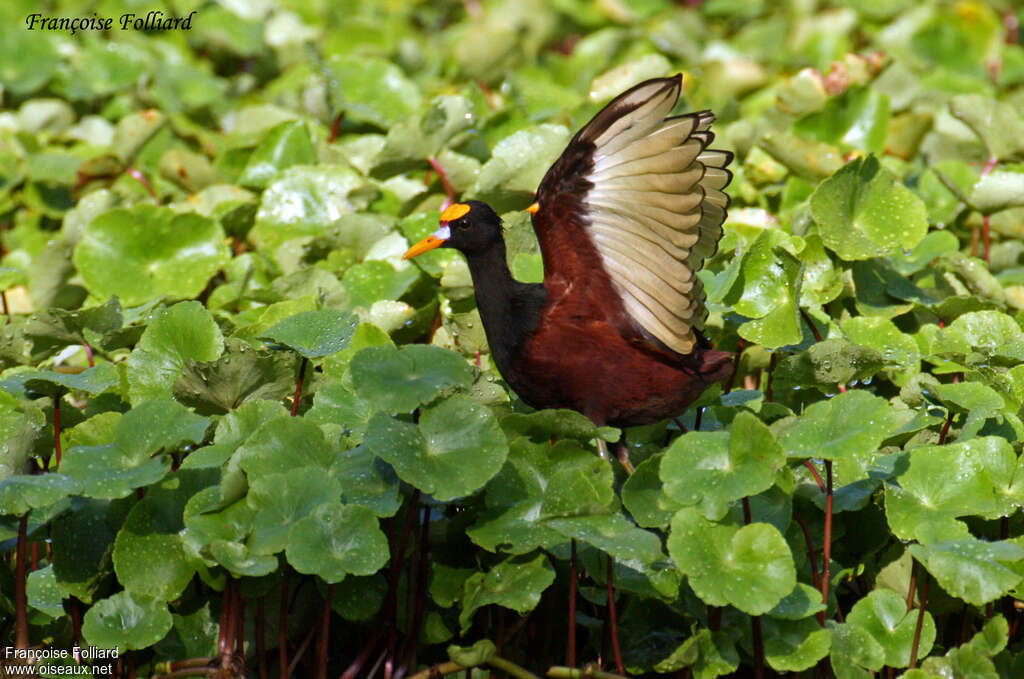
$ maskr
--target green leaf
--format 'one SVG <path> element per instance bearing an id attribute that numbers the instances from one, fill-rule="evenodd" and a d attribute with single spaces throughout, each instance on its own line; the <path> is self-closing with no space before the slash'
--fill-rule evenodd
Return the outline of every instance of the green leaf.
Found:
<path id="1" fill-rule="evenodd" d="M 53 558 L 54 573 L 61 589 L 87 603 L 92 601 L 94 595 L 110 571 L 110 553 L 118 530 L 129 508 L 125 502 L 112 502 L 104 500 L 79 499 L 72 502 L 72 510 L 55 519 L 52 524 Z"/>
<path id="2" fill-rule="evenodd" d="M 525 554 L 540 546 L 548 547 L 565 542 L 564 536 L 538 519 L 546 512 L 567 516 L 609 513 L 615 510 L 611 468 L 573 440 L 534 442 L 521 436 L 511 440 L 507 461 L 499 473 L 487 484 L 485 496 L 488 509 L 466 532 L 475 543 L 489 550 Z M 581 496 L 574 495 L 578 488 L 583 488 L 586 494 Z"/>
<path id="3" fill-rule="evenodd" d="M 885 664 L 885 648 L 863 627 L 848 623 L 839 623 L 829 620 L 826 625 L 832 636 L 832 646 L 831 661 L 833 665 L 849 662 L 868 669 L 874 672 L 880 670 Z"/>
<path id="4" fill-rule="evenodd" d="M 804 583 L 798 582 L 794 590 L 769 612 L 772 617 L 782 620 L 801 620 L 826 609 L 819 590 Z"/>
<path id="5" fill-rule="evenodd" d="M 196 568 L 187 561 L 180 532 L 183 527 L 181 512 L 185 498 L 172 499 L 168 493 L 155 493 L 151 492 L 131 509 L 114 543 L 113 563 L 119 582 L 134 596 L 152 597 L 158 601 L 169 601 L 178 597 L 191 580 Z"/>
<path id="6" fill-rule="evenodd" d="M 511 609 L 524 614 L 534 609 L 540 601 L 541 594 L 554 582 L 555 574 L 547 558 L 541 553 L 533 557 L 514 557 L 503 561 L 486 573 L 478 572 L 466 579 L 463 587 L 462 608 L 459 618 L 461 627 L 464 632 L 469 628 L 474 613 L 481 607 L 492 604 Z"/>
<path id="7" fill-rule="evenodd" d="M 47 507 L 67 497 L 81 492 L 81 485 L 74 479 L 61 473 L 48 473 L 39 475 L 15 475 L 0 481 L 0 514 L 20 516 L 31 510 Z"/>
<path id="8" fill-rule="evenodd" d="M 884 651 L 884 664 L 896 668 L 907 667 L 909 663 L 919 611 L 907 609 L 906 601 L 897 593 L 887 589 L 874 589 L 856 603 L 847 616 L 845 624 L 865 630 Z M 927 656 L 935 640 L 936 630 L 931 614 L 925 611 L 918 646 L 918 657 Z"/>
<path id="9" fill-rule="evenodd" d="M 494 205 L 498 212 L 514 209 L 524 209 L 548 168 L 561 153 L 569 139 L 569 132 L 564 126 L 544 124 L 536 127 L 518 131 L 504 138 L 494 146 L 490 158 L 482 167 L 477 182 L 466 193 Z"/>
<path id="10" fill-rule="evenodd" d="M 296 374 L 295 358 L 290 353 L 255 349 L 246 342 L 233 338 L 225 340 L 225 351 L 217 360 L 199 362 L 194 359 L 187 359 L 182 369 L 181 375 L 173 384 L 173 395 L 176 400 L 204 415 L 225 415 L 244 405 L 262 399 L 278 401 L 294 393 Z"/>
<path id="11" fill-rule="evenodd" d="M 355 265 L 346 270 L 342 280 L 346 290 L 349 294 L 350 305 L 369 308 L 374 302 L 381 300 L 396 300 L 404 296 L 409 289 L 419 278 L 419 270 L 411 265 L 401 269 L 386 261 L 369 260 Z"/>
<path id="12" fill-rule="evenodd" d="M 74 252 L 74 262 L 90 292 L 101 299 L 115 294 L 126 305 L 135 305 L 161 297 L 188 298 L 198 295 L 212 276 L 222 268 L 229 258 L 222 229 L 216 222 L 194 213 L 175 214 L 171 209 L 142 204 L 130 209 L 118 208 L 97 217 L 86 227 Z"/>
<path id="13" fill-rule="evenodd" d="M 465 358 L 453 352 L 430 345 L 409 345 L 399 348 L 387 346 L 368 347 L 359 351 L 353 358 L 349 369 L 358 395 L 369 400 L 380 410 L 388 412 L 408 412 L 420 405 L 428 403 L 443 393 L 457 387 L 469 388 L 473 380 L 472 371 Z"/>
<path id="14" fill-rule="evenodd" d="M 886 400 L 863 390 L 852 390 L 827 400 L 817 402 L 809 406 L 801 416 L 786 418 L 775 425 L 779 442 L 790 458 L 813 458 L 834 460 L 854 457 L 874 452 L 902 421 Z"/>
<path id="15" fill-rule="evenodd" d="M 668 543 L 669 553 L 688 580 L 695 593 L 706 603 L 717 606 L 732 605 L 751 615 L 761 615 L 773 609 L 796 586 L 796 572 L 790 548 L 777 529 L 769 524 L 757 523 L 741 526 L 733 520 L 726 522 L 710 522 L 694 508 L 682 508 L 673 518 Z"/>
<path id="16" fill-rule="evenodd" d="M 986 148 L 990 157 L 1006 159 L 1024 149 L 1024 120 L 1012 104 L 979 94 L 965 94 L 951 97 L 949 104 L 952 114 L 969 127 L 980 137 Z"/>
<path id="17" fill-rule="evenodd" d="M 762 620 L 765 659 L 772 668 L 780 672 L 799 672 L 809 668 L 828 655 L 832 638 L 829 630 L 821 627 L 816 619 L 810 618 L 799 620 L 778 620 L 772 617 L 767 617 Z"/>
<path id="18" fill-rule="evenodd" d="M 655 533 L 637 527 L 620 513 L 555 519 L 547 520 L 547 524 L 565 536 L 592 546 L 611 556 L 617 566 L 628 570 L 633 577 L 639 573 L 647 582 L 647 592 L 651 588 L 661 596 L 668 598 L 676 596 L 680 579 L 677 571 L 670 568 L 661 547 L 661 541 Z M 620 586 L 625 586 L 622 578 L 620 573 Z"/>
<path id="19" fill-rule="evenodd" d="M 224 342 L 221 331 L 209 311 L 196 301 L 188 301 L 179 303 L 163 311 L 148 325 L 135 349 L 126 360 L 130 402 L 137 404 L 146 399 L 168 396 L 188 360 L 211 361 L 218 359 L 223 352 Z"/>
<path id="20" fill-rule="evenodd" d="M 317 160 L 316 152 L 310 139 L 305 123 L 297 120 L 284 122 L 270 130 L 250 156 L 248 161 L 236 183 L 250 188 L 263 189 L 283 170 L 295 165 L 314 165 Z"/>
<path id="21" fill-rule="evenodd" d="M 622 488 L 622 502 L 638 525 L 649 528 L 661 528 L 666 527 L 677 510 L 683 505 L 668 495 L 660 476 L 660 470 L 664 454 L 658 453 L 636 466 L 633 474 L 628 477 Z"/>
<path id="22" fill-rule="evenodd" d="M 811 197 L 811 211 L 825 245 L 846 261 L 862 260 L 889 254 L 899 249 L 912 249 L 927 233 L 927 211 L 922 200 L 897 181 L 888 170 L 882 167 L 873 155 L 865 159 L 856 158 L 822 183 Z"/>
<path id="23" fill-rule="evenodd" d="M 354 120 L 370 123 L 386 129 L 416 111 L 420 107 L 421 95 L 417 85 L 407 78 L 395 64 L 380 58 L 351 55 L 336 55 L 328 60 L 327 67 L 332 77 L 330 84 L 331 101 L 335 109 L 343 112 Z"/>
<path id="24" fill-rule="evenodd" d="M 966 526 L 956 518 L 976 514 L 993 518 L 1013 512 L 1013 505 L 1008 501 L 1007 490 L 1011 484 L 1018 461 L 1009 443 L 1004 438 L 989 436 L 938 446 L 920 446 L 910 451 L 908 468 L 896 478 L 899 484 L 886 485 L 886 514 L 893 533 L 902 538 L 926 541 L 934 535 L 943 540 L 965 537 Z"/>
<path id="25" fill-rule="evenodd" d="M 101 445 L 80 445 L 68 450 L 61 464 L 61 472 L 79 481 L 86 496 L 112 499 L 128 496 L 134 488 L 155 483 L 167 473 L 170 465 L 169 456 L 157 454 L 176 450 L 186 442 L 198 442 L 202 440 L 210 420 L 193 414 L 169 398 L 146 402 L 127 412 L 117 423 L 113 442 Z"/>
<path id="26" fill-rule="evenodd" d="M 366 507 L 381 517 L 393 516 L 400 509 L 399 481 L 391 468 L 382 462 L 365 446 L 360 446 L 354 449 L 336 453 L 329 472 L 332 478 L 340 483 L 343 502 L 347 504 L 358 504 Z"/>
<path id="27" fill-rule="evenodd" d="M 785 454 L 772 432 L 755 416 L 748 412 L 740 412 L 733 421 L 730 432 L 692 432 L 679 437 L 665 453 L 660 472 L 667 496 L 686 506 L 699 504 L 703 514 L 712 519 L 720 519 L 727 513 L 729 504 L 744 497 L 755 495 L 771 487 L 777 471 L 785 464 Z"/>
<path id="28" fill-rule="evenodd" d="M 18 25 L 12 23 L 5 25 L 0 44 L 0 83 L 14 94 L 21 95 L 29 94 L 43 87 L 53 76 L 60 62 L 53 39 L 50 34 L 36 31 L 28 31 L 23 23 L 27 17 L 19 17 Z"/>
<path id="29" fill-rule="evenodd" d="M 256 478 L 251 484 L 245 501 L 253 511 L 252 530 L 247 545 L 251 552 L 258 555 L 273 554 L 283 550 L 288 545 L 288 536 L 294 524 L 314 511 L 319 505 L 339 501 L 341 494 L 340 484 L 330 476 L 313 474 L 305 466 L 280 473 L 267 474 Z"/>
<path id="30" fill-rule="evenodd" d="M 872 88 L 852 87 L 839 96 L 827 100 L 822 111 L 805 116 L 794 124 L 794 131 L 801 136 L 836 145 L 846 149 L 861 149 L 879 153 L 883 152 L 889 123 L 889 98 Z"/>
<path id="31" fill-rule="evenodd" d="M 265 331 L 261 338 L 287 346 L 306 358 L 313 359 L 329 355 L 347 347 L 359 323 L 358 318 L 353 314 L 330 309 L 302 312 L 278 322 Z"/>
<path id="32" fill-rule="evenodd" d="M 341 217 L 365 208 L 375 193 L 355 171 L 343 166 L 331 165 L 296 165 L 284 170 L 263 193 L 253 226 L 247 238 L 262 250 L 273 251 L 286 241 L 297 238 L 323 235 Z"/>
<path id="33" fill-rule="evenodd" d="M 1024 172 L 1007 170 L 994 170 L 979 179 L 971 191 L 969 201 L 971 206 L 985 214 L 990 214 L 1010 208 L 1024 206 Z"/>
<path id="34" fill-rule="evenodd" d="M 456 395 L 422 409 L 418 425 L 398 421 L 380 412 L 370 420 L 365 443 L 376 455 L 393 466 L 401 478 L 440 500 L 445 501 L 468 495 L 479 489 L 500 470 L 506 458 L 509 447 L 491 411 L 469 396 Z"/>
<path id="35" fill-rule="evenodd" d="M 837 389 L 837 385 L 844 385 L 871 378 L 885 365 L 881 355 L 873 349 L 853 344 L 843 339 L 827 339 L 813 345 L 806 351 L 785 357 L 778 362 L 776 378 L 782 385 L 814 386 L 828 393 L 834 393 Z"/>
<path id="36" fill-rule="evenodd" d="M 280 416 L 266 421 L 239 447 L 238 452 L 241 467 L 252 480 L 265 475 L 286 473 L 296 468 L 305 468 L 309 474 L 329 468 L 333 457 L 332 451 L 319 427 L 301 418 Z"/>
<path id="37" fill-rule="evenodd" d="M 920 371 L 921 350 L 912 337 L 901 332 L 891 320 L 881 317 L 855 316 L 844 320 L 840 325 L 843 331 L 852 342 L 874 350 L 881 356 L 892 376 L 894 383 L 901 387 L 911 377 Z"/>
<path id="38" fill-rule="evenodd" d="M 321 424 L 332 424 L 342 427 L 343 433 L 348 439 L 356 443 L 362 442 L 369 420 L 376 411 L 371 402 L 358 394 L 348 385 L 340 381 L 328 384 L 318 389 L 314 397 L 313 407 L 305 414 L 305 418 Z"/>
<path id="39" fill-rule="evenodd" d="M 785 248 L 790 245 L 783 232 L 764 229 L 743 256 L 742 271 L 743 288 L 741 298 L 733 305 L 737 312 L 754 319 L 743 324 L 737 332 L 746 340 L 772 348 L 798 343 L 802 337 L 798 315 L 797 301 L 798 295 L 797 285 L 800 277 L 800 261 Z"/>
<path id="40" fill-rule="evenodd" d="M 28 389 L 51 395 L 56 394 L 59 390 L 53 387 L 60 387 L 64 389 L 81 391 L 93 396 L 98 395 L 120 384 L 120 377 L 115 366 L 110 363 L 101 363 L 78 373 L 64 373 L 46 370 L 40 370 L 18 374 L 16 379 L 22 380 Z"/>
<path id="41" fill-rule="evenodd" d="M 335 502 L 320 505 L 309 515 L 299 520 L 292 529 L 287 548 L 287 559 L 299 573 L 316 574 L 329 583 L 341 581 L 348 574 L 371 575 L 387 563 L 389 556 L 387 537 L 380 530 L 376 516 L 367 508 L 356 505 L 345 506 Z"/>
<path id="42" fill-rule="evenodd" d="M 910 546 L 910 551 L 936 579 L 946 592 L 977 606 L 981 606 L 1003 596 L 1017 585 L 1024 577 L 1020 564 L 1024 556 L 1024 548 L 1012 541 L 987 542 L 971 537 L 932 543 L 927 545 L 915 544 Z"/>
<path id="43" fill-rule="evenodd" d="M 140 595 L 134 595 L 127 591 L 122 591 L 105 599 L 99 601 L 87 610 L 83 619 L 82 634 L 88 644 L 100 648 L 113 648 L 134 650 L 143 649 L 154 644 L 164 637 L 172 626 L 171 615 L 165 603 L 157 599 Z"/>
<path id="44" fill-rule="evenodd" d="M 64 615 L 63 600 L 63 594 L 55 577 L 52 564 L 29 573 L 26 585 L 26 592 L 28 604 L 34 608 L 54 618 L 59 618 Z"/>

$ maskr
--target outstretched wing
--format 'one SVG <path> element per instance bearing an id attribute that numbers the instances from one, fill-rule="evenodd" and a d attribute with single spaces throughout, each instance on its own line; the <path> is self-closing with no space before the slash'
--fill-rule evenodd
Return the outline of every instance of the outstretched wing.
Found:
<path id="1" fill-rule="evenodd" d="M 702 329 L 707 315 L 704 291 L 696 273 L 716 250 L 730 198 L 723 191 L 732 176 L 726 168 L 733 154 L 707 148 L 715 136 L 709 129 L 714 118 L 710 110 L 667 118 L 680 93 L 681 76 L 645 81 L 617 97 L 580 130 L 546 175 L 537 192 L 538 208 L 533 221 L 541 246 L 560 241 L 557 230 L 582 229 L 598 254 L 598 259 L 621 298 L 625 312 L 641 329 L 680 355 L 692 352 L 698 342 L 694 330 Z M 544 254 L 546 274 L 572 278 L 569 260 Z"/>

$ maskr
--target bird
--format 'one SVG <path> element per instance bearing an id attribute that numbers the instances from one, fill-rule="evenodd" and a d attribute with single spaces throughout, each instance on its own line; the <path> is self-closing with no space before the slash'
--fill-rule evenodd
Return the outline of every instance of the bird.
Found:
<path id="1" fill-rule="evenodd" d="M 734 353 L 714 350 L 702 332 L 707 315 L 704 290 L 696 273 L 717 250 L 728 208 L 731 152 L 711 149 L 713 112 L 706 110 L 670 117 L 682 89 L 682 75 L 643 81 L 614 98 L 575 134 L 541 182 L 529 211 L 540 249 L 544 271 L 543 283 L 523 283 L 512 276 L 507 263 L 502 220 L 488 204 L 475 200 L 453 203 L 442 211 L 438 230 L 410 247 L 402 258 L 409 259 L 435 248 L 453 248 L 465 255 L 472 278 L 477 306 L 494 363 L 510 388 L 533 409 L 568 408 L 581 412 L 599 426 L 626 427 L 653 423 L 680 415 L 708 386 L 731 378 L 734 368 Z"/>

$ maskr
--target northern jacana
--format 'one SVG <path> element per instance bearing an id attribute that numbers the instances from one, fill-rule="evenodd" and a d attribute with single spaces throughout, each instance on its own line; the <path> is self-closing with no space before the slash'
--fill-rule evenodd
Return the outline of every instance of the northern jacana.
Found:
<path id="1" fill-rule="evenodd" d="M 467 256 L 478 307 L 495 364 L 511 388 L 532 408 L 575 408 L 599 425 L 629 426 L 651 423 L 682 413 L 710 384 L 727 379 L 733 370 L 733 354 L 713 350 L 701 332 L 707 315 L 704 291 L 696 273 L 717 248 L 730 198 L 722 191 L 730 181 L 731 152 L 711 149 L 713 113 L 706 111 L 667 117 L 679 97 L 682 79 L 680 75 L 644 81 L 615 98 L 575 135 L 541 182 L 530 210 L 544 265 L 544 283 L 527 284 L 513 279 L 508 267 L 501 220 L 490 206 L 476 200 L 452 204 L 443 211 L 439 230 L 411 247 L 403 257 L 410 258 L 437 247 L 455 248 Z"/>

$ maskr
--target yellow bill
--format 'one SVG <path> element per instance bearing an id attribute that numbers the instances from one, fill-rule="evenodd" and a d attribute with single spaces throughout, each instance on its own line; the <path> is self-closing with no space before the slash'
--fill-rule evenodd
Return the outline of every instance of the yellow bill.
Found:
<path id="1" fill-rule="evenodd" d="M 437 231 L 418 242 L 408 249 L 402 256 L 403 259 L 409 259 L 439 247 L 450 237 L 450 229 L 447 225 L 443 225 Z"/>

